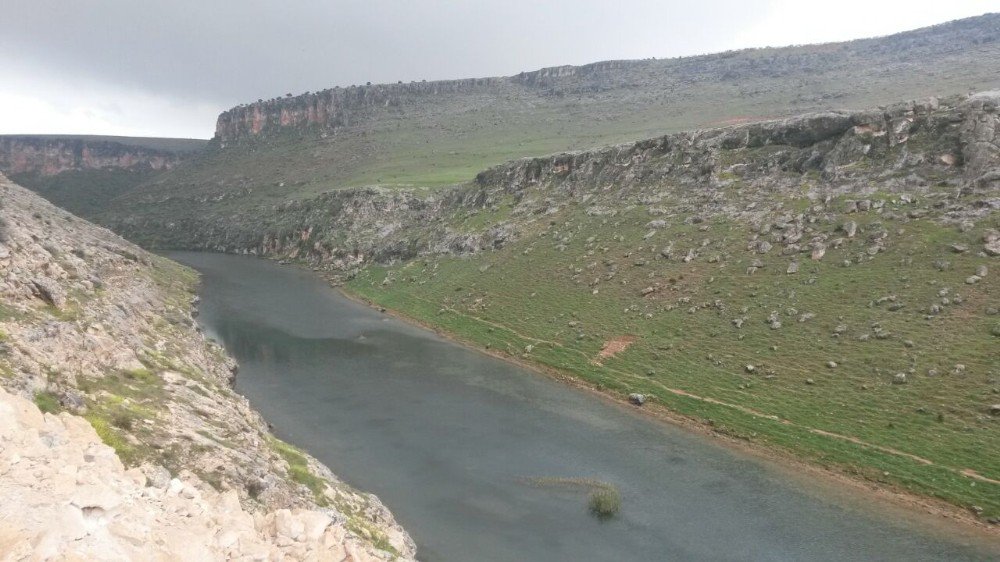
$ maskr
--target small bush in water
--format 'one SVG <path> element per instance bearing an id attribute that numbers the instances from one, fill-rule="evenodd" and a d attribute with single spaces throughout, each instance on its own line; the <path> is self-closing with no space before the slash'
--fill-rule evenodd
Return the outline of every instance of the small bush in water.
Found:
<path id="1" fill-rule="evenodd" d="M 591 493 L 589 501 L 589 508 L 592 514 L 602 519 L 609 518 L 613 516 L 619 512 L 621 507 L 621 497 L 619 491 L 615 488 L 611 486 L 597 488 Z"/>

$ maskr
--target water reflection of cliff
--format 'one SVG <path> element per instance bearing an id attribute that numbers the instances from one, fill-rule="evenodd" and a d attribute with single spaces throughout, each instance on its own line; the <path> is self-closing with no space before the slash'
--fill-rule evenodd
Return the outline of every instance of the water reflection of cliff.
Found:
<path id="1" fill-rule="evenodd" d="M 369 358 L 378 354 L 377 350 L 381 347 L 385 351 L 381 330 L 368 336 L 347 339 L 326 337 L 311 338 L 294 335 L 277 328 L 227 315 L 213 322 L 213 328 L 227 349 L 241 363 L 255 362 L 267 365 L 285 366 L 330 365 L 337 361 L 341 362 Z"/>

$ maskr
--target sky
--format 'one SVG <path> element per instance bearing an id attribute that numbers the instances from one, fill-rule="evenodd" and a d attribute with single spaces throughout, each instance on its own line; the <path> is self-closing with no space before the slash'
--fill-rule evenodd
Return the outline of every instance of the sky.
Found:
<path id="1" fill-rule="evenodd" d="M 837 41 L 888 34 L 1000 10 L 1000 0 L 903 1 L 843 0 L 818 2 L 797 0 L 411 0 L 2 0 L 4 17 L 0 24 L 0 134 L 86 134 L 210 138 L 219 113 L 240 103 L 352 84 L 510 75 L 543 67 L 618 59 L 665 58 L 745 48 Z"/>

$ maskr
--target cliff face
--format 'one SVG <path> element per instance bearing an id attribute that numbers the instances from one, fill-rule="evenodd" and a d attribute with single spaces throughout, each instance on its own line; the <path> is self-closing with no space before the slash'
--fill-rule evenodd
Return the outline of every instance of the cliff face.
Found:
<path id="1" fill-rule="evenodd" d="M 57 553 L 100 559 L 196 559 L 291 559 L 380 560 L 412 557 L 414 545 L 377 499 L 344 485 L 318 461 L 269 435 L 266 423 L 231 387 L 236 367 L 221 348 L 204 338 L 192 320 L 196 274 L 57 208 L 0 176 L 0 387 L 20 400 L 0 391 L 0 481 L 0 552 L 42 559 Z"/>
<path id="2" fill-rule="evenodd" d="M 70 138 L 27 136 L 0 136 L 0 171 L 10 175 L 33 174 L 44 176 L 52 176 L 69 171 L 106 169 L 151 170 L 166 170 L 172 168 L 185 157 L 184 153 L 128 145 L 113 141 Z"/>
<path id="3" fill-rule="evenodd" d="M 347 88 L 336 88 L 292 97 L 278 98 L 235 107 L 221 114 L 217 120 L 216 139 L 224 145 L 234 141 L 272 134 L 286 128 L 295 129 L 313 127 L 320 129 L 332 129 L 356 124 L 380 109 L 393 108 L 439 96 L 443 96 L 499 92 L 508 81 L 498 78 L 460 80 L 380 85 L 354 86 Z"/>

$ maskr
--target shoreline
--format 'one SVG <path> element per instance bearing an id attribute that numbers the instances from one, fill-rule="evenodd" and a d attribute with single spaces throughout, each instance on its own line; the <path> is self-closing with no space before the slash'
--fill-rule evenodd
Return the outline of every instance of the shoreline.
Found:
<path id="1" fill-rule="evenodd" d="M 330 288 L 351 301 L 406 323 L 429 331 L 446 340 L 478 353 L 504 361 L 587 393 L 632 414 L 703 436 L 728 449 L 751 457 L 773 468 L 802 491 L 850 511 L 889 512 L 897 519 L 947 539 L 973 542 L 986 550 L 1000 555 L 1000 527 L 978 519 L 967 510 L 943 500 L 916 494 L 893 486 L 854 477 L 840 470 L 818 465 L 779 448 L 744 441 L 718 433 L 704 422 L 677 413 L 661 405 L 647 402 L 643 407 L 632 406 L 623 397 L 596 388 L 570 373 L 553 367 L 533 363 L 496 350 L 488 349 L 399 311 L 381 306 L 347 290 L 344 286 L 331 284 Z M 321 275 L 329 283 L 330 279 Z"/>

